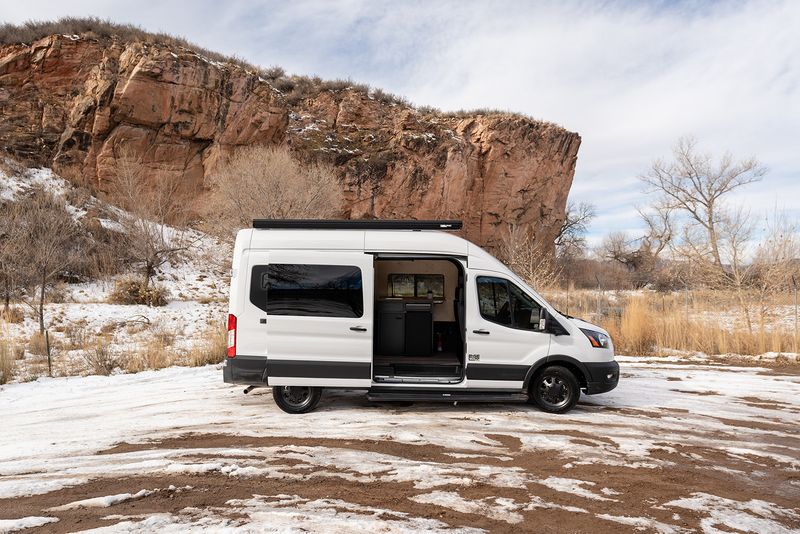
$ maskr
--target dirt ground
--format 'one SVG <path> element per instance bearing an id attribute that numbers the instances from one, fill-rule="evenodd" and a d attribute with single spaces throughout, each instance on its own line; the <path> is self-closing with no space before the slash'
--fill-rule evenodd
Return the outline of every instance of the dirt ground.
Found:
<path id="1" fill-rule="evenodd" d="M 159 398 L 155 383 L 172 378 L 165 373 L 142 383 L 120 384 L 118 394 L 139 392 L 118 415 L 121 433 L 99 431 L 94 450 L 79 451 L 81 436 L 61 448 L 56 434 L 49 445 L 31 438 L 36 457 L 1 458 L 0 475 L 0 521 L 47 517 L 50 522 L 24 531 L 71 532 L 103 527 L 115 532 L 209 530 L 367 532 L 433 531 L 550 532 L 800 532 L 800 377 L 784 370 L 655 363 L 631 359 L 624 363 L 621 387 L 606 395 L 584 397 L 575 411 L 561 417 L 545 414 L 525 405 L 471 405 L 371 404 L 358 392 L 327 393 L 318 411 L 304 416 L 288 416 L 274 408 L 268 389 L 247 396 L 219 386 L 205 409 L 218 412 L 207 420 L 173 421 L 169 398 Z M 126 418 L 138 421 L 136 413 L 145 406 L 167 421 L 157 430 L 129 425 L 129 439 L 123 439 Z M 92 416 L 75 412 L 72 428 L 91 432 Z M 4 390 L 0 394 L 13 410 L 20 406 Z M 237 425 L 236 413 L 257 418 Z"/>

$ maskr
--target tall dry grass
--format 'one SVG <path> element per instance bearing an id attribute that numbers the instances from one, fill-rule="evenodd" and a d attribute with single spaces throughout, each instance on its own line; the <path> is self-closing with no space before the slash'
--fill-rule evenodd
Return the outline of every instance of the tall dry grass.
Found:
<path id="1" fill-rule="evenodd" d="M 653 355 L 668 349 L 713 354 L 761 355 L 767 353 L 800 353 L 800 339 L 795 335 L 792 318 L 785 315 L 788 300 L 775 302 L 767 312 L 761 314 L 755 328 L 749 329 L 741 318 L 735 295 L 720 291 L 666 294 L 646 291 L 641 293 L 576 291 L 550 294 L 547 299 L 565 313 L 586 319 L 607 329 L 611 335 L 617 353 L 632 355 Z"/>
<path id="2" fill-rule="evenodd" d="M 0 326 L 0 384 L 5 384 L 13 378 L 14 372 L 14 364 L 16 357 L 16 352 L 14 343 L 8 334 L 6 328 Z"/>
<path id="3" fill-rule="evenodd" d="M 199 343 L 197 343 L 189 354 L 189 364 L 193 366 L 200 366 L 219 363 L 223 361 L 225 357 L 227 349 L 227 330 L 225 324 L 219 323 L 217 326 L 209 328 L 203 335 Z"/>

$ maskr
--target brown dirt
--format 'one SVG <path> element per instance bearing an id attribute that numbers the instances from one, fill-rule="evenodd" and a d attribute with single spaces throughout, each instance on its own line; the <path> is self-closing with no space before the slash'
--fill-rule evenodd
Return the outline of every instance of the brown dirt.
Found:
<path id="1" fill-rule="evenodd" d="M 541 532 L 635 532 L 633 527 L 598 519 L 596 514 L 650 517 L 666 523 L 699 530 L 702 513 L 662 506 L 667 502 L 697 491 L 740 501 L 763 499 L 789 509 L 797 508 L 800 497 L 796 472 L 783 465 L 760 458 L 730 455 L 720 449 L 663 443 L 663 448 L 651 452 L 654 459 L 664 461 L 664 467 L 652 468 L 617 467 L 601 464 L 579 465 L 580 458 L 571 457 L 566 452 L 524 450 L 518 437 L 491 433 L 485 437 L 502 444 L 496 451 L 513 459 L 505 462 L 489 457 L 461 459 L 448 456 L 446 452 L 474 452 L 429 445 L 410 445 L 390 441 L 317 439 L 289 437 L 259 437 L 219 434 L 192 434 L 179 437 L 137 444 L 121 443 L 99 454 L 110 455 L 149 449 L 191 449 L 181 461 L 212 456 L 202 449 L 237 448 L 252 449 L 251 459 L 268 460 L 257 447 L 307 446 L 377 452 L 415 461 L 442 464 L 479 463 L 521 470 L 534 480 L 524 488 L 503 488 L 485 484 L 443 486 L 430 489 L 419 489 L 409 482 L 355 482 L 344 478 L 345 471 L 327 468 L 310 471 L 307 465 L 276 459 L 286 469 L 302 478 L 252 476 L 229 476 L 222 473 L 151 475 L 127 478 L 101 477 L 84 484 L 44 494 L 14 499 L 0 499 L 0 517 L 43 515 L 58 517 L 60 521 L 42 528 L 48 532 L 67 532 L 114 524 L 116 520 L 104 519 L 113 514 L 128 516 L 168 512 L 191 520 L 193 508 L 226 518 L 234 525 L 247 523 L 247 517 L 240 511 L 225 504 L 228 500 L 249 498 L 255 495 L 297 495 L 306 499 L 330 498 L 386 510 L 390 520 L 392 512 L 436 519 L 454 527 L 473 526 L 496 532 L 520 532 L 529 528 Z M 535 496 L 551 504 L 584 508 L 588 513 L 539 508 L 519 512 L 525 520 L 519 525 L 489 518 L 482 514 L 463 513 L 441 506 L 414 502 L 410 498 L 433 491 L 454 491 L 467 500 L 503 497 L 525 504 Z M 90 508 L 53 512 L 46 509 L 87 498 L 159 488 L 191 486 L 192 490 L 162 491 L 140 500 L 125 502 L 106 508 Z M 610 488 L 620 494 L 607 496 L 614 501 L 598 501 L 551 489 L 540 482 L 552 476 L 579 479 L 596 484 L 584 486 L 597 494 L 601 488 Z M 597 445 L 611 440 L 578 431 L 558 431 L 576 440 Z M 800 522 L 786 524 L 790 528 L 800 528 Z M 680 514 L 680 520 L 672 519 L 675 512 Z M 720 467 L 741 472 L 720 471 Z"/>

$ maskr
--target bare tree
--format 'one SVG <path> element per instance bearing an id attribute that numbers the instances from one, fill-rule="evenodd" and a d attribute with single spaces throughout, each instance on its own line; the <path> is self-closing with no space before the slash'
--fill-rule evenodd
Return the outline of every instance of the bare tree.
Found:
<path id="1" fill-rule="evenodd" d="M 122 229 L 121 236 L 127 258 L 141 270 L 141 295 L 146 295 L 151 280 L 162 266 L 176 256 L 179 252 L 187 250 L 196 240 L 191 239 L 185 227 L 188 214 L 186 198 L 180 194 L 180 182 L 176 176 L 163 174 L 148 176 L 140 161 L 124 152 L 117 157 L 116 177 L 112 187 L 113 199 L 124 212 L 118 213 Z"/>
<path id="2" fill-rule="evenodd" d="M 595 205 L 584 202 L 577 204 L 569 201 L 567 208 L 564 221 L 555 239 L 556 253 L 559 258 L 572 258 L 581 256 L 586 247 L 586 235 L 589 225 L 596 215 Z"/>
<path id="3" fill-rule="evenodd" d="M 45 328 L 44 307 L 46 292 L 54 280 L 68 271 L 79 269 L 84 261 L 83 248 L 83 234 L 79 226 L 67 209 L 63 200 L 42 189 L 34 189 L 26 198 L 13 204 L 10 211 L 11 223 L 18 226 L 15 236 L 16 244 L 12 245 L 16 250 L 25 250 L 17 256 L 17 268 L 20 277 L 28 282 L 31 290 L 30 296 L 32 308 L 37 312 L 40 333 L 44 333 Z"/>
<path id="4" fill-rule="evenodd" d="M 674 210 L 668 203 L 661 202 L 656 204 L 649 210 L 645 210 L 639 209 L 638 212 L 646 227 L 646 231 L 642 238 L 642 245 L 654 259 L 658 259 L 664 250 L 673 242 L 675 229 Z"/>
<path id="5" fill-rule="evenodd" d="M 642 287 L 654 281 L 655 276 L 659 263 L 659 257 L 674 239 L 674 223 L 672 215 L 672 208 L 668 205 L 662 203 L 654 206 L 648 210 L 638 209 L 639 213 L 646 227 L 645 231 L 639 238 L 633 238 L 623 232 L 610 233 L 604 240 L 600 248 L 602 256 L 625 266 L 632 275 L 632 281 L 636 287 Z"/>
<path id="6" fill-rule="evenodd" d="M 239 228 L 250 226 L 253 218 L 329 218 L 341 215 L 343 199 L 341 186 L 332 166 L 320 164 L 302 164 L 294 158 L 286 147 L 272 147 L 258 146 L 238 149 L 211 177 L 214 198 L 215 222 L 223 233 L 229 234 Z"/>
<path id="7" fill-rule="evenodd" d="M 2 291 L 3 305 L 3 313 L 9 313 L 11 299 L 19 295 L 24 283 L 20 266 L 21 255 L 23 251 L 22 240 L 19 234 L 22 228 L 16 219 L 17 211 L 12 205 L 1 205 L 2 215 L 0 219 L 0 291 Z"/>
<path id="8" fill-rule="evenodd" d="M 500 248 L 500 256 L 509 267 L 513 271 L 534 288 L 541 289 L 554 285 L 558 279 L 559 271 L 552 256 L 552 243 L 548 243 L 542 239 L 537 239 L 536 233 L 527 227 L 522 227 L 511 224 L 508 227 Z"/>
<path id="9" fill-rule="evenodd" d="M 725 215 L 723 202 L 726 195 L 738 188 L 760 180 L 767 171 L 754 157 L 736 162 L 731 154 L 726 153 L 715 163 L 711 155 L 700 152 L 697 148 L 697 141 L 689 136 L 678 140 L 673 149 L 673 160 L 668 162 L 661 160 L 655 160 L 648 172 L 640 177 L 653 191 L 662 195 L 662 203 L 685 214 L 702 230 L 710 258 L 719 270 L 723 269 L 723 259 L 720 249 L 720 225 L 724 224 Z"/>

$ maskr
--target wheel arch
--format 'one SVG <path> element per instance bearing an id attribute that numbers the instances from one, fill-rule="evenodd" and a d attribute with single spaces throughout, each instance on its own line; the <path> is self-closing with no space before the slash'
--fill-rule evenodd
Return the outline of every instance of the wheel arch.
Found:
<path id="1" fill-rule="evenodd" d="M 528 391 L 531 381 L 538 371 L 549 365 L 560 365 L 571 371 L 575 376 L 579 383 L 581 388 L 584 389 L 588 387 L 588 374 L 584 365 L 578 360 L 572 357 L 565 355 L 552 355 L 541 359 L 531 366 L 526 375 L 523 385 L 524 391 Z"/>

